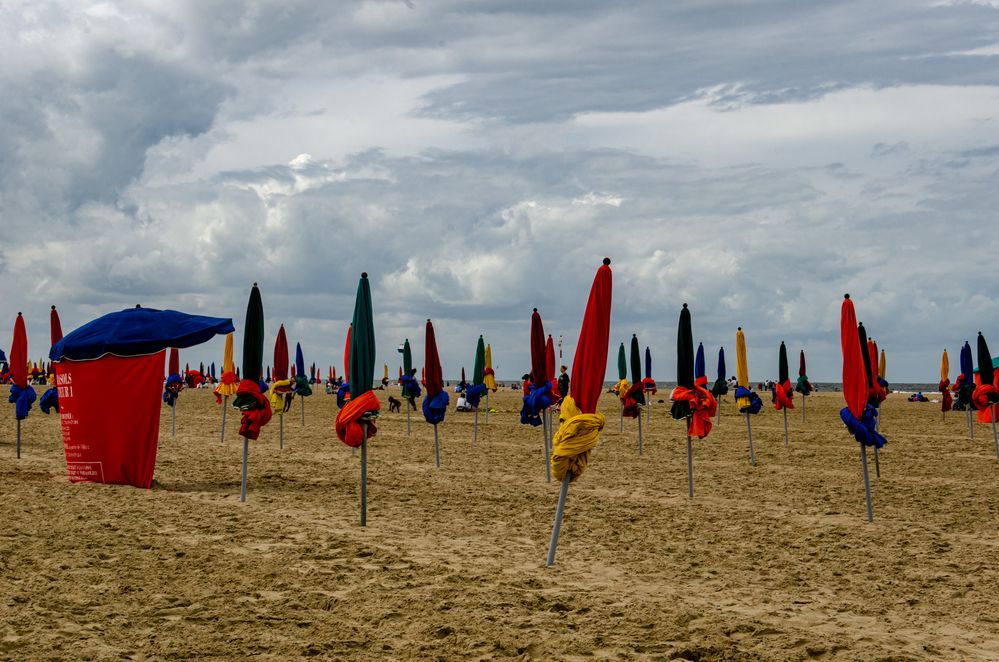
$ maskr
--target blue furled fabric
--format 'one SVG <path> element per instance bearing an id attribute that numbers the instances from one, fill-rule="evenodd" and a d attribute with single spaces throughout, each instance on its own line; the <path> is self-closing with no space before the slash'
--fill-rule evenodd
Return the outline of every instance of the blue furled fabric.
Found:
<path id="1" fill-rule="evenodd" d="M 10 391 L 9 402 L 15 404 L 15 412 L 17 420 L 21 420 L 26 419 L 30 411 L 31 405 L 36 401 L 36 393 L 32 387 L 28 386 L 23 389 L 15 384 L 13 384 Z"/>
<path id="2" fill-rule="evenodd" d="M 39 400 L 39 407 L 44 414 L 49 414 L 52 409 L 59 413 L 58 391 L 56 387 L 51 387 L 45 391 Z"/>
<path id="3" fill-rule="evenodd" d="M 165 390 L 162 397 L 164 402 L 170 407 L 174 407 L 180 391 L 183 387 L 184 383 L 179 374 L 172 374 L 166 379 Z"/>
<path id="4" fill-rule="evenodd" d="M 754 392 L 738 385 L 735 390 L 735 395 L 736 399 L 743 398 L 748 398 L 751 404 L 747 407 L 740 409 L 740 413 L 758 414 L 762 408 L 763 403 L 759 396 Z"/>
<path id="5" fill-rule="evenodd" d="M 476 384 L 468 387 L 465 393 L 466 401 L 468 405 L 474 408 L 478 408 L 482 396 L 486 393 L 487 389 L 484 384 Z"/>
<path id="6" fill-rule="evenodd" d="M 422 393 L 419 382 L 413 377 L 404 375 L 401 379 L 401 383 L 403 388 L 403 396 L 408 398 L 411 397 L 413 398 L 420 397 Z"/>
<path id="7" fill-rule="evenodd" d="M 425 397 L 422 404 L 423 413 L 426 421 L 431 424 L 437 424 L 443 422 L 446 414 L 449 401 L 449 396 L 445 390 L 441 390 L 434 398 Z"/>
<path id="8" fill-rule="evenodd" d="M 542 424 L 541 412 L 552 404 L 551 385 L 550 381 L 540 385 L 532 385 L 529 394 L 523 397 L 523 404 L 519 421 L 523 424 L 529 424 L 536 427 Z"/>
<path id="9" fill-rule="evenodd" d="M 345 401 L 346 396 L 350 390 L 350 384 L 347 382 L 343 382 L 337 391 L 336 400 L 338 408 L 343 408 Z"/>
<path id="10" fill-rule="evenodd" d="M 873 446 L 879 449 L 883 447 L 887 442 L 886 438 L 877 431 L 877 422 L 878 410 L 871 405 L 867 405 L 860 419 L 856 418 L 846 406 L 840 412 L 841 418 L 849 431 L 856 439 L 860 443 L 866 446 Z"/>

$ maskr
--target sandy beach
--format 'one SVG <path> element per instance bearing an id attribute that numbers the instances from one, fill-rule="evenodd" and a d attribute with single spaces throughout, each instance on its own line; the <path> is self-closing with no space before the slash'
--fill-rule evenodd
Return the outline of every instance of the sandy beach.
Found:
<path id="1" fill-rule="evenodd" d="M 164 406 L 154 489 L 68 483 L 57 419 L 34 410 L 23 426 L 22 460 L 15 460 L 13 406 L 0 408 L 0 656 L 9 659 L 283 659 L 310 655 L 332 659 L 436 659 L 833 660 L 999 659 L 999 468 L 989 427 L 976 425 L 976 439 L 968 441 L 964 413 L 952 411 L 943 422 L 937 405 L 907 403 L 895 394 L 885 404 L 883 429 L 890 441 L 880 456 L 882 478 L 872 476 L 875 524 L 866 523 L 858 447 L 839 421 L 840 393 L 810 396 L 804 425 L 798 409 L 790 413 L 791 446 L 785 449 L 781 414 L 769 407 L 752 421 L 758 467 L 749 467 L 745 421 L 725 397 L 720 425 L 695 447 L 696 496 L 687 499 L 684 430 L 663 404 L 654 405 L 639 458 L 633 419 L 620 434 L 616 398 L 601 399 L 608 422 L 588 472 L 571 487 L 556 565 L 544 567 L 558 489 L 545 481 L 541 429 L 519 425 L 517 392 L 494 393 L 488 425 L 480 412 L 479 441 L 472 446 L 472 415 L 450 412 L 441 428 L 442 468 L 434 468 L 433 430 L 414 412 L 412 437 L 407 438 L 405 413 L 384 413 L 369 452 L 368 527 L 358 527 L 359 458 L 333 436 L 334 398 L 319 394 L 306 400 L 306 427 L 301 427 L 297 401 L 285 422 L 285 448 L 279 451 L 276 419 L 250 448 L 248 503 L 238 503 L 241 449 L 237 416 L 229 415 L 224 445 L 219 441 L 220 409 L 205 390 L 181 394 L 175 438 Z"/>

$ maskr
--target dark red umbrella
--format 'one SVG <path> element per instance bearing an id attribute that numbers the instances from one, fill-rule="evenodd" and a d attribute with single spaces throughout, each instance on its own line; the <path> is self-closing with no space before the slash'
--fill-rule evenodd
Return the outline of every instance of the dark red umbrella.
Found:
<path id="1" fill-rule="evenodd" d="M 547 411 L 553 402 L 546 345 L 546 338 L 542 321 L 538 310 L 534 307 L 531 318 L 530 343 L 532 371 L 529 391 L 524 395 L 520 418 L 520 423 L 535 426 L 543 426 L 544 461 L 547 481 L 551 482 L 551 471 L 549 457 L 551 452 Z M 552 368 L 554 368 L 554 359 L 552 359 Z"/>
<path id="2" fill-rule="evenodd" d="M 841 347 L 843 359 L 842 377 L 844 398 L 847 406 L 841 410 L 840 415 L 847 428 L 860 444 L 861 456 L 867 506 L 868 520 L 873 522 L 873 516 L 866 450 L 869 445 L 880 449 L 887 441 L 876 429 L 876 409 L 867 403 L 870 393 L 869 381 L 871 374 L 868 365 L 870 358 L 866 350 L 866 335 L 861 324 L 858 328 L 853 302 L 847 293 L 844 298 L 841 310 Z"/>
<path id="3" fill-rule="evenodd" d="M 50 322 L 51 344 L 54 345 L 63 338 L 63 333 L 59 316 L 55 305 L 51 305 Z"/>
<path id="4" fill-rule="evenodd" d="M 283 448 L 283 414 L 289 411 L 294 395 L 294 390 L 289 379 L 289 364 L 290 360 L 288 344 L 285 329 L 281 323 L 275 341 L 273 359 L 273 367 L 271 371 L 272 381 L 269 398 L 273 415 L 279 416 L 279 448 Z"/>
<path id="5" fill-rule="evenodd" d="M 33 388 L 28 384 L 28 351 L 26 329 L 22 314 L 18 312 L 15 322 L 11 349 L 9 355 L 9 363 L 12 383 L 8 402 L 15 404 L 15 413 L 17 424 L 16 457 L 20 459 L 21 433 L 21 421 L 28 416 L 31 406 L 37 397 Z"/>
<path id="6" fill-rule="evenodd" d="M 426 322 L 425 347 L 425 370 L 424 374 L 426 393 L 422 406 L 425 420 L 434 426 L 435 442 L 435 456 L 436 466 L 440 468 L 440 452 L 438 432 L 438 424 L 444 421 L 449 401 L 449 397 L 443 386 L 442 368 L 440 362 L 435 335 L 434 328 L 430 319 Z"/>
<path id="7" fill-rule="evenodd" d="M 545 353 L 545 334 L 541 318 L 537 308 L 534 308 L 531 318 L 530 345 L 531 351 L 532 375 L 532 380 L 535 385 L 542 385 L 548 381 L 548 376 L 547 363 Z"/>
<path id="8" fill-rule="evenodd" d="M 561 425 L 552 442 L 551 468 L 557 479 L 562 482 L 546 565 L 551 566 L 554 561 L 569 484 L 586 470 L 592 450 L 599 441 L 599 433 L 605 426 L 604 415 L 596 413 L 599 398 L 602 391 L 607 362 L 612 293 L 612 275 L 609 258 L 605 258 L 594 279 L 585 310 L 570 377 L 570 395 L 563 399 L 560 419 Z"/>
<path id="9" fill-rule="evenodd" d="M 55 384 L 55 368 L 53 362 L 49 362 L 48 369 L 46 372 L 50 386 L 42 395 L 39 399 L 39 407 L 43 413 L 48 415 L 53 409 L 59 413 L 58 390 Z M 50 315 L 50 329 L 51 345 L 53 346 L 63 338 L 63 333 L 60 321 L 59 316 L 54 305 L 52 305 Z"/>

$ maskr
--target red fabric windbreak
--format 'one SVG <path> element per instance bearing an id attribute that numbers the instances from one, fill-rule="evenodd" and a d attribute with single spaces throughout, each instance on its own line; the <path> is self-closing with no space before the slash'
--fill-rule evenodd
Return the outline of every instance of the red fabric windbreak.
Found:
<path id="1" fill-rule="evenodd" d="M 842 304 L 841 313 L 841 344 L 843 360 L 842 378 L 844 398 L 851 413 L 858 418 L 862 415 L 866 406 L 868 394 L 867 379 L 860 342 L 857 331 L 857 322 L 853 301 L 845 298 Z"/>
<path id="2" fill-rule="evenodd" d="M 532 372 L 532 377 L 533 383 L 538 385 L 546 383 L 548 379 L 545 352 L 545 336 L 542 321 L 537 309 L 534 309 L 531 318 L 530 343 Z"/>
<path id="3" fill-rule="evenodd" d="M 51 345 L 54 345 L 62 339 L 63 333 L 59 316 L 54 305 L 52 306 L 50 314 L 50 323 Z"/>
<path id="4" fill-rule="evenodd" d="M 799 359 L 799 376 L 807 376 L 806 367 L 806 362 L 804 353 L 801 349 Z"/>
<path id="5" fill-rule="evenodd" d="M 22 315 L 19 312 L 15 321 L 12 344 L 9 357 L 9 365 L 12 383 L 17 385 L 22 388 L 26 388 L 28 380 L 28 370 L 27 366 L 28 358 L 28 353 L 26 331 L 24 320 Z"/>
<path id="6" fill-rule="evenodd" d="M 545 349 L 547 380 L 554 380 L 556 375 L 555 357 L 553 340 L 551 335 L 547 336 Z"/>
<path id="7" fill-rule="evenodd" d="M 281 324 L 275 341 L 272 374 L 272 381 L 288 380 L 289 352 L 285 330 Z"/>
<path id="8" fill-rule="evenodd" d="M 977 410 L 976 414 L 978 423 L 991 423 L 994 417 L 997 422 L 999 422 L 999 405 L 993 405 L 990 407 L 986 398 L 988 390 L 982 388 L 981 378 L 979 373 L 974 373 L 974 380 L 976 387 L 973 397 Z M 999 391 L 999 370 L 995 370 L 992 386 Z"/>
<path id="9" fill-rule="evenodd" d="M 169 353 L 168 370 L 168 376 L 174 374 L 180 374 L 179 351 L 177 348 L 171 348 Z"/>
<path id="10" fill-rule="evenodd" d="M 343 376 L 344 382 L 349 383 L 350 375 L 349 376 L 350 357 L 350 353 L 352 330 L 352 324 L 349 324 L 348 331 L 346 336 L 344 353 Z"/>
<path id="11" fill-rule="evenodd" d="M 442 370 L 439 357 L 435 336 L 434 327 L 429 319 L 426 325 L 425 350 L 425 361 L 424 376 L 426 392 L 428 397 L 433 398 L 443 390 Z"/>
<path id="12" fill-rule="evenodd" d="M 595 413 L 599 398 L 602 393 L 608 353 L 610 319 L 612 296 L 612 271 L 606 263 L 597 270 L 586 306 L 572 366 L 572 373 L 570 377 L 570 393 L 582 413 Z"/>
<path id="13" fill-rule="evenodd" d="M 55 364 L 63 442 L 70 481 L 131 485 L 142 488 L 150 488 L 156 457 L 161 405 L 163 351 L 147 356 L 123 358 L 108 355 L 95 361 L 76 361 L 64 360 Z M 129 385 L 112 397 L 108 396 L 107 383 Z"/>

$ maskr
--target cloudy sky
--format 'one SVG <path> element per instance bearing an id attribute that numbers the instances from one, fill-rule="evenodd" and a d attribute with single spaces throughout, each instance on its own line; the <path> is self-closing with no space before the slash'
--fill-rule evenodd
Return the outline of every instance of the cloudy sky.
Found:
<path id="1" fill-rule="evenodd" d="M 339 366 L 359 273 L 371 273 L 380 359 L 396 370 L 398 343 L 409 337 L 421 362 L 424 320 L 434 318 L 446 376 L 472 365 L 476 337 L 484 332 L 501 377 L 517 377 L 528 368 L 529 316 L 535 306 L 570 356 L 593 273 L 605 254 L 614 260 L 613 351 L 634 332 L 656 357 L 656 377 L 673 379 L 677 315 L 683 301 L 692 306 L 695 335 L 713 355 L 722 344 L 734 359 L 735 327 L 747 330 L 751 380 L 775 376 L 779 341 L 807 352 L 812 379 L 839 382 L 838 311 L 844 291 L 855 297 L 859 317 L 889 354 L 889 381 L 936 381 L 941 349 L 955 350 L 980 329 L 999 347 L 996 237 L 999 208 L 999 0 L 762 1 L 392 0 L 321 2 L 3 0 L 0 10 L 0 342 L 7 349 L 16 311 L 26 314 L 31 356 L 48 352 L 48 307 L 57 304 L 67 331 L 105 312 L 140 304 L 233 318 L 240 331 L 250 283 L 260 282 L 269 327 L 266 356 L 280 322 L 311 361 Z M 182 353 L 182 361 L 221 360 L 221 340 Z"/>

